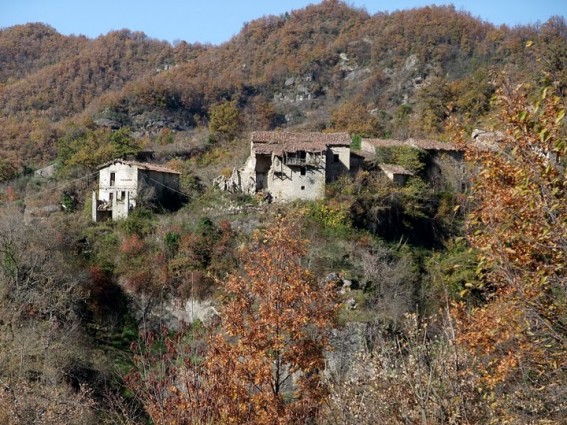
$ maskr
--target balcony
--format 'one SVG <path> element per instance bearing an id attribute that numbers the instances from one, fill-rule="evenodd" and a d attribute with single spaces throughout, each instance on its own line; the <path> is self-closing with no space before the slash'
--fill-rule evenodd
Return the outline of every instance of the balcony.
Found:
<path id="1" fill-rule="evenodd" d="M 284 158 L 284 164 L 288 166 L 319 166 L 321 163 L 321 157 L 312 155 L 307 157 L 290 157 L 288 156 Z"/>
<path id="2" fill-rule="evenodd" d="M 284 163 L 289 166 L 289 165 L 296 166 L 305 166 L 307 161 L 306 158 L 290 157 L 286 157 Z"/>

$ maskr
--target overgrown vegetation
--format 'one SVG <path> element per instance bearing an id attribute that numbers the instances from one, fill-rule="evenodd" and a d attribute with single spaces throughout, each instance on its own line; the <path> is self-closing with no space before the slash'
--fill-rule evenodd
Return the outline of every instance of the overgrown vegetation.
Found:
<path id="1" fill-rule="evenodd" d="M 328 0 L 282 17 L 264 17 L 246 24 L 241 33 L 220 47 L 181 43 L 175 46 L 126 30 L 111 32 L 94 40 L 63 36 L 41 23 L 24 25 L 0 30 L 1 92 L 0 112 L 2 157 L 0 177 L 5 180 L 54 160 L 62 143 L 82 144 L 69 129 L 89 137 L 89 131 L 98 134 L 91 142 L 102 143 L 97 130 L 128 127 L 144 145 L 156 147 L 190 141 L 195 130 L 211 128 L 211 138 L 232 138 L 243 130 L 295 126 L 317 130 L 344 130 L 364 136 L 393 137 L 436 137 L 443 133 L 447 115 L 457 115 L 468 129 L 487 118 L 496 75 L 505 70 L 511 82 L 534 81 L 544 71 L 549 81 L 563 81 L 565 20 L 558 16 L 541 25 L 510 28 L 482 22 L 451 6 L 436 6 L 371 16 L 338 0 Z"/>
<path id="2" fill-rule="evenodd" d="M 564 58 L 566 21 L 557 17 L 537 27 L 498 28 L 449 7 L 431 7 L 372 16 L 333 0 L 279 17 L 265 17 L 247 24 L 241 33 L 222 46 L 169 45 L 123 30 L 93 40 L 63 36 L 37 23 L 0 30 L 0 110 L 1 135 L 0 196 L 0 423 L 61 423 L 314 423 L 331 424 L 562 423 L 566 415 L 565 394 L 567 359 L 565 264 L 567 229 Z M 435 137 L 463 143 L 477 175 L 472 183 L 442 159 L 411 148 L 379 149 L 374 162 L 400 165 L 413 173 L 403 185 L 391 182 L 375 166 L 328 184 L 324 200 L 274 205 L 249 196 L 224 194 L 211 188 L 212 178 L 242 164 L 249 150 L 246 129 L 350 130 L 354 149 L 361 149 L 361 137 Z M 147 149 L 180 173 L 187 204 L 173 213 L 161 214 L 140 207 L 120 222 L 91 223 L 90 191 L 96 184 L 90 173 L 102 162 L 121 156 L 143 154 Z M 506 133 L 500 142 L 476 151 L 469 141 L 474 126 L 488 126 Z M 332 365 L 329 349 L 343 331 L 348 348 L 342 365 Z M 34 176 L 32 168 L 57 158 L 59 172 L 49 177 Z M 6 61 L 3 45 L 18 53 Z M 442 169 L 433 179 L 429 171 L 433 165 Z M 200 310 L 200 319 L 186 324 Z"/>

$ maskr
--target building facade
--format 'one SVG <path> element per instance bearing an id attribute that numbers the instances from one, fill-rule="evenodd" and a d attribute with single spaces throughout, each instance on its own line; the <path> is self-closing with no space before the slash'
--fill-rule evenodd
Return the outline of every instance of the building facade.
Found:
<path id="1" fill-rule="evenodd" d="M 251 133 L 251 153 L 244 167 L 234 171 L 231 178 L 217 183 L 223 189 L 253 194 L 262 192 L 275 201 L 288 201 L 296 199 L 310 200 L 324 198 L 325 184 L 334 180 L 350 171 L 350 136 L 346 133 L 300 133 L 260 131 Z"/>
<path id="2" fill-rule="evenodd" d="M 179 172 L 157 165 L 121 160 L 115 160 L 99 167 L 99 181 L 98 190 L 93 191 L 92 200 L 92 217 L 95 222 L 109 219 L 116 220 L 126 218 L 133 209 L 144 199 L 165 205 L 169 204 L 179 189 Z"/>

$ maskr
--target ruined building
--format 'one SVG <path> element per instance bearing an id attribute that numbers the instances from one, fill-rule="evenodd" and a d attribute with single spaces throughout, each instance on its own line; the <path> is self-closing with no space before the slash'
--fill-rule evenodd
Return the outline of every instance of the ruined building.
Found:
<path id="1" fill-rule="evenodd" d="M 99 184 L 98 190 L 93 191 L 92 214 L 93 221 L 97 222 L 108 219 L 115 220 L 128 217 L 129 213 L 138 205 L 145 200 L 166 206 L 171 203 L 179 188 L 179 172 L 160 166 L 117 159 L 99 167 Z"/>
<path id="2" fill-rule="evenodd" d="M 251 133 L 251 153 L 243 168 L 234 170 L 230 178 L 218 178 L 215 183 L 223 190 L 234 192 L 254 193 L 263 192 L 272 199 L 278 201 L 286 201 L 296 199 L 310 200 L 324 198 L 325 184 L 334 180 L 341 175 L 351 172 L 350 136 L 346 133 L 301 133 L 260 131 Z"/>

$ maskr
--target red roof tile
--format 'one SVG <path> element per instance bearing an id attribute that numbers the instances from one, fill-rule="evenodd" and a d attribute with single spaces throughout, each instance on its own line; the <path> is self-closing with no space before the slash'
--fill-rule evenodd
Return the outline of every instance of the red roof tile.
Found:
<path id="1" fill-rule="evenodd" d="M 328 133 L 306 132 L 297 133 L 287 132 L 278 132 L 256 131 L 251 133 L 251 139 L 255 153 L 272 154 L 280 155 L 284 152 L 295 152 L 299 151 L 314 152 L 320 152 L 324 151 L 331 146 L 350 146 L 351 140 L 348 133 Z"/>
<path id="2" fill-rule="evenodd" d="M 181 174 L 180 172 L 161 166 L 153 164 L 136 162 L 137 161 L 131 161 L 116 159 L 103 164 L 97 168 L 100 169 L 107 167 L 111 165 L 116 163 L 120 163 L 131 166 L 136 167 L 140 169 L 159 172 L 173 174 Z"/>
<path id="3" fill-rule="evenodd" d="M 411 138 L 406 140 L 388 139 L 366 139 L 366 138 L 361 141 L 376 148 L 382 148 L 405 147 L 403 146 L 412 147 L 418 149 L 437 151 L 462 151 L 462 149 L 450 143 L 438 141 L 439 140 L 423 139 L 415 139 Z"/>

